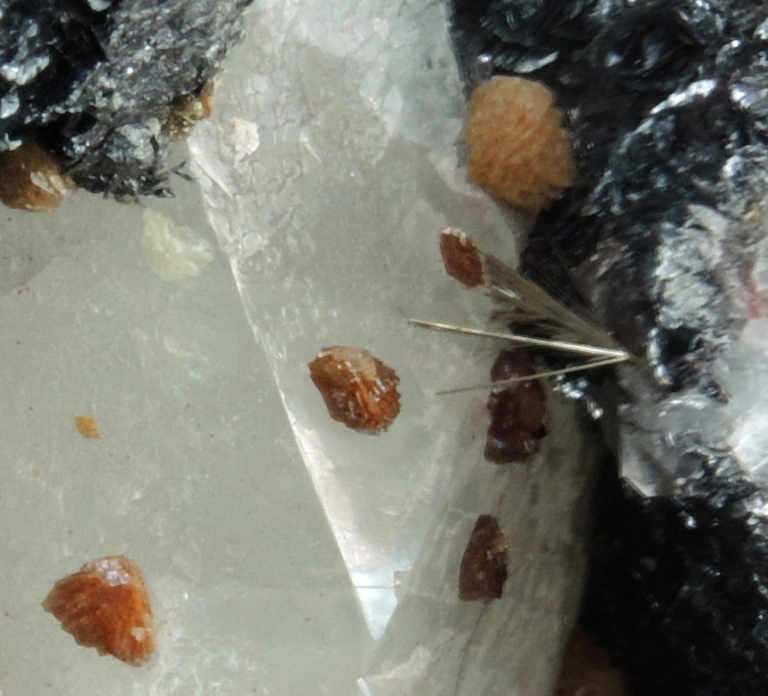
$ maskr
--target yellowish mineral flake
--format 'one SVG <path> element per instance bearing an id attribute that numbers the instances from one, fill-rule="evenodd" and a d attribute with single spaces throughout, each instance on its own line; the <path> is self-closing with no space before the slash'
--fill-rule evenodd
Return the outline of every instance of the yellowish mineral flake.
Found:
<path id="1" fill-rule="evenodd" d="M 81 436 L 88 439 L 100 439 L 100 433 L 97 422 L 93 416 L 77 416 L 74 420 L 77 429 Z"/>
<path id="2" fill-rule="evenodd" d="M 145 258 L 149 266 L 163 279 L 169 281 L 180 281 L 197 276 L 213 259 L 212 245 L 205 239 L 196 235 L 190 228 L 178 225 L 169 217 L 153 210 L 145 210 L 143 216 L 144 230 L 142 245 Z"/>

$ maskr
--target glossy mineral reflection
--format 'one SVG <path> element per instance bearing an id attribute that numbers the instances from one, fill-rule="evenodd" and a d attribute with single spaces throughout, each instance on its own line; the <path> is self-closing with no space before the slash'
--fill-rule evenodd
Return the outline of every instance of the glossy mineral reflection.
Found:
<path id="1" fill-rule="evenodd" d="M 62 628 L 73 636 L 79 645 L 96 648 L 100 655 L 109 654 L 127 663 L 138 666 L 148 660 L 154 648 L 153 625 L 153 613 L 146 589 L 143 574 L 135 562 L 123 556 L 110 556 L 85 564 L 80 571 L 57 582 L 42 604 L 43 608 L 61 621 Z"/>
<path id="2" fill-rule="evenodd" d="M 309 365 L 311 377 L 324 399 L 331 417 L 353 429 L 373 434 L 385 431 L 394 421 L 400 411 L 400 396 L 397 390 L 399 378 L 394 370 L 363 349 L 347 347 L 332 347 L 323 349 Z"/>
<path id="3" fill-rule="evenodd" d="M 622 395 L 602 400 L 609 446 L 614 447 L 622 482 L 610 471 L 596 500 L 598 511 L 584 617 L 597 638 L 610 648 L 639 693 L 657 696 L 738 696 L 768 691 L 768 545 L 765 424 L 768 414 L 765 387 L 766 318 L 761 307 L 766 284 L 768 222 L 768 24 L 765 4 L 742 0 L 645 0 L 638 2 L 563 0 L 500 0 L 488 3 L 454 0 L 458 56 L 470 74 L 479 46 L 490 69 L 536 79 L 552 88 L 567 112 L 579 169 L 579 183 L 539 218 L 523 252 L 521 268 L 536 280 L 568 292 L 636 359 L 616 371 Z M 576 391 L 606 395 L 602 385 L 583 379 Z"/>
<path id="4" fill-rule="evenodd" d="M 210 108 L 203 88 L 219 70 L 229 45 L 241 35 L 243 11 L 253 0 L 175 0 L 127 2 L 112 0 L 47 0 L 43 2 L 0 1 L 0 140 L 10 146 L 38 138 L 57 154 L 78 186 L 90 191 L 108 193 L 122 200 L 131 200 L 140 195 L 169 195 L 168 180 L 169 134 L 160 130 L 160 125 L 176 114 L 171 130 L 173 135 L 181 135 Z"/>

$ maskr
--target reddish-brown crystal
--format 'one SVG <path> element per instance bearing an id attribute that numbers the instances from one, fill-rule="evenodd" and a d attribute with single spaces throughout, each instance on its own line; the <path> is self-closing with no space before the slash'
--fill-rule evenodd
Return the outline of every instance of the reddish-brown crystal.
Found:
<path id="1" fill-rule="evenodd" d="M 491 421 L 488 430 L 484 455 L 488 461 L 501 464 L 518 461 L 538 451 L 542 439 L 546 433 L 546 401 L 544 389 L 538 380 L 528 380 L 493 389 L 487 402 Z M 529 355 L 525 350 L 502 351 L 497 358 L 491 370 L 491 378 L 494 382 L 535 375 L 536 369 Z"/>
<path id="2" fill-rule="evenodd" d="M 460 567 L 459 588 L 459 598 L 463 601 L 473 601 L 477 600 L 488 601 L 501 597 L 504 584 L 508 576 L 508 546 L 504 535 L 496 518 L 489 515 L 479 515 L 463 555 Z"/>
<path id="3" fill-rule="evenodd" d="M 111 556 L 93 561 L 83 566 L 79 572 L 59 580 L 43 602 L 43 608 L 59 620 L 64 630 L 71 634 L 79 645 L 96 648 L 101 655 L 109 654 L 129 664 L 140 665 L 147 661 L 154 648 L 153 615 L 141 570 L 135 562 L 123 556 Z"/>
<path id="4" fill-rule="evenodd" d="M 309 365 L 311 378 L 323 397 L 331 417 L 353 429 L 369 433 L 379 433 L 386 430 L 394 421 L 400 410 L 400 396 L 397 389 L 399 379 L 395 371 L 363 349 L 337 346 L 323 349 Z"/>
<path id="5" fill-rule="evenodd" d="M 562 126 L 562 112 L 555 106 L 553 93 L 541 83 L 517 77 L 496 76 L 473 92 L 468 107 L 466 140 L 469 148 L 468 177 L 472 183 L 524 210 L 536 213 L 552 200 L 561 197 L 563 189 L 572 185 L 575 177 L 575 166 L 570 138 Z"/>
<path id="6" fill-rule="evenodd" d="M 0 153 L 0 201 L 8 207 L 31 211 L 51 211 L 58 207 L 64 197 L 75 189 L 74 183 L 55 157 L 34 142 L 26 142 L 14 150 Z"/>
<path id="7" fill-rule="evenodd" d="M 463 284 L 468 287 L 476 287 L 482 284 L 484 280 L 482 260 L 479 252 L 475 244 L 465 233 L 458 229 L 448 228 L 441 233 L 440 248 L 445 268 L 448 274 Z"/>
<path id="8" fill-rule="evenodd" d="M 555 693 L 555 696 L 629 696 L 624 677 L 612 663 L 609 654 L 588 635 L 575 628 L 570 637 L 564 653 Z"/>

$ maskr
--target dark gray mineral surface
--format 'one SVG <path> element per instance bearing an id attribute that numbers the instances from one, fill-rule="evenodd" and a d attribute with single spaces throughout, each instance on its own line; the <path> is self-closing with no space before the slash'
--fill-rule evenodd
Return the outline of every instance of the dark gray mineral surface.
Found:
<path id="1" fill-rule="evenodd" d="M 556 92 L 573 137 L 579 172 L 577 185 L 538 219 L 522 259 L 528 274 L 587 304 L 590 311 L 639 361 L 612 376 L 622 390 L 615 414 L 619 438 L 614 452 L 621 478 L 612 470 L 598 497 L 599 519 L 582 621 L 607 643 L 628 673 L 637 696 L 750 696 L 768 691 L 768 479 L 763 472 L 768 461 L 766 376 L 768 293 L 766 257 L 768 193 L 768 5 L 745 0 L 453 0 L 453 28 L 456 53 L 468 87 L 498 72 L 541 80 Z"/>
<path id="2" fill-rule="evenodd" d="M 34 139 L 57 155 L 79 186 L 91 191 L 103 192 L 122 197 L 169 194 L 165 165 L 169 137 L 161 130 L 175 97 L 197 93 L 218 72 L 228 46 L 241 32 L 241 13 L 251 0 L 0 0 L 0 149 L 12 149 L 25 140 Z"/>

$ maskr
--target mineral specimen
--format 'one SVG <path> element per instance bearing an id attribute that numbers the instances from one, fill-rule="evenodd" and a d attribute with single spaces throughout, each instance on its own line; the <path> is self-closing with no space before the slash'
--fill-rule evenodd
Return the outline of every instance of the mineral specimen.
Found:
<path id="1" fill-rule="evenodd" d="M 172 139 L 180 139 L 188 136 L 195 124 L 200 120 L 210 117 L 213 111 L 214 85 L 212 81 L 200 88 L 199 93 L 194 93 L 177 97 L 171 102 L 171 111 L 163 126 L 163 130 Z"/>
<path id="2" fill-rule="evenodd" d="M 537 212 L 552 200 L 560 198 L 564 189 L 574 183 L 575 167 L 570 139 L 561 124 L 563 113 L 555 106 L 553 93 L 542 84 L 527 79 L 497 76 L 475 89 L 469 102 L 466 131 L 466 138 L 469 149 L 468 176 L 470 180 L 490 193 L 526 211 Z"/>
<path id="3" fill-rule="evenodd" d="M 148 660 L 154 648 L 153 615 L 141 570 L 135 562 L 123 556 L 110 556 L 85 564 L 80 571 L 57 582 L 42 604 L 43 608 L 58 619 L 65 631 L 73 635 L 79 645 L 96 648 L 100 655 L 109 654 L 127 663 L 138 666 Z"/>
<path id="4" fill-rule="evenodd" d="M 178 112 L 179 100 L 188 95 L 199 95 L 220 67 L 228 45 L 240 35 L 240 15 L 251 0 L 203 0 L 192 3 L 175 0 L 148 0 L 84 2 L 55 1 L 30 3 L 0 0 L 0 150 L 13 150 L 21 143 L 36 139 L 58 159 L 79 187 L 125 197 L 168 194 L 166 165 L 169 135 L 160 126 Z"/>
<path id="5" fill-rule="evenodd" d="M 445 268 L 449 275 L 453 277 L 467 287 L 477 287 L 483 283 L 483 269 L 481 256 L 474 242 L 461 230 L 449 228 L 441 232 L 440 243 L 440 248 Z"/>
<path id="6" fill-rule="evenodd" d="M 173 219 L 155 210 L 147 209 L 142 214 L 144 233 L 142 237 L 142 248 L 147 265 L 166 281 L 181 281 L 198 276 L 202 271 L 214 259 L 213 250 L 209 241 L 203 237 L 198 236 L 191 228 L 175 224 Z"/>
<path id="7" fill-rule="evenodd" d="M 395 371 L 363 349 L 347 347 L 331 347 L 323 349 L 309 365 L 311 378 L 322 395 L 331 417 L 358 431 L 375 434 L 387 430 L 400 412 L 400 396 L 397 389 L 399 379 Z"/>
<path id="8" fill-rule="evenodd" d="M 75 426 L 82 437 L 89 439 L 100 439 L 100 432 L 95 418 L 91 416 L 77 416 L 75 419 Z"/>
<path id="9" fill-rule="evenodd" d="M 479 515 L 461 560 L 459 584 L 459 598 L 463 601 L 487 601 L 500 598 L 508 575 L 508 546 L 504 535 L 496 518 L 489 515 Z"/>
<path id="10" fill-rule="evenodd" d="M 14 150 L 0 152 L 0 201 L 8 207 L 31 211 L 50 211 L 57 208 L 65 196 L 69 195 L 76 188 L 72 180 L 55 157 L 34 142 L 27 142 Z"/>
<path id="11" fill-rule="evenodd" d="M 523 256 L 523 266 L 533 277 L 585 299 L 591 311 L 638 360 L 617 370 L 621 392 L 603 405 L 614 411 L 621 444 L 616 454 L 625 486 L 609 485 L 598 499 L 602 508 L 584 615 L 595 635 L 614 651 L 637 695 L 739 696 L 768 690 L 768 524 L 766 520 L 765 439 L 762 434 L 768 406 L 759 384 L 765 377 L 765 269 L 768 256 L 768 184 L 768 6 L 743 0 L 650 0 L 643 2 L 560 0 L 455 0 L 453 23 L 457 51 L 466 79 L 472 84 L 497 71 L 540 81 L 553 90 L 566 114 L 580 171 L 577 183 L 539 217 Z"/>
<path id="12" fill-rule="evenodd" d="M 543 388 L 538 380 L 526 380 L 503 387 L 494 388 L 488 400 L 491 421 L 488 430 L 484 454 L 487 460 L 499 464 L 519 461 L 538 451 L 542 439 L 545 435 L 546 400 Z M 491 379 L 495 382 L 518 377 L 529 377 L 536 373 L 534 365 L 528 353 L 524 349 L 501 351 L 491 369 Z"/>
<path id="13" fill-rule="evenodd" d="M 456 65 L 447 47 L 444 3 L 416 0 L 401 4 L 380 0 L 294 0 L 284 3 L 263 2 L 250 16 L 247 51 L 223 73 L 217 125 L 202 122 L 191 136 L 191 170 L 200 178 L 209 216 L 230 259 L 249 320 L 273 370 L 304 461 L 337 544 L 365 623 L 360 634 L 341 631 L 354 647 L 376 640 L 366 673 L 342 651 L 335 662 L 350 666 L 351 684 L 333 693 L 485 695 L 499 693 L 550 696 L 562 640 L 574 616 L 562 613 L 580 590 L 582 537 L 573 530 L 574 509 L 589 467 L 578 459 L 584 450 L 568 409 L 552 411 L 548 424 L 569 446 L 555 467 L 533 466 L 498 469 L 478 458 L 476 429 L 462 427 L 468 403 L 477 406 L 477 392 L 438 398 L 434 390 L 473 382 L 467 363 L 477 359 L 476 341 L 406 330 L 404 317 L 460 319 L 456 305 L 481 306 L 445 275 L 432 231 L 449 221 L 477 234 L 476 243 L 501 234 L 509 212 L 464 183 L 453 168 L 462 121 Z M 297 360 L 307 363 L 331 339 L 312 345 L 313 336 L 358 337 L 347 344 L 369 348 L 400 373 L 404 410 L 386 436 L 365 439 L 331 420 L 308 378 L 296 378 Z M 492 511 L 502 519 L 536 520 L 514 539 L 523 559 L 505 584 L 505 598 L 486 606 L 441 601 L 446 555 L 459 523 L 468 524 L 453 560 L 454 574 L 477 514 Z M 464 518 L 467 500 L 460 482 L 505 481 L 524 481 L 526 490 L 490 485 L 472 519 Z M 535 555 L 545 539 L 554 546 L 553 553 Z M 542 486 L 536 505 L 527 485 Z M 478 614 L 484 616 L 473 634 L 468 631 Z"/>

